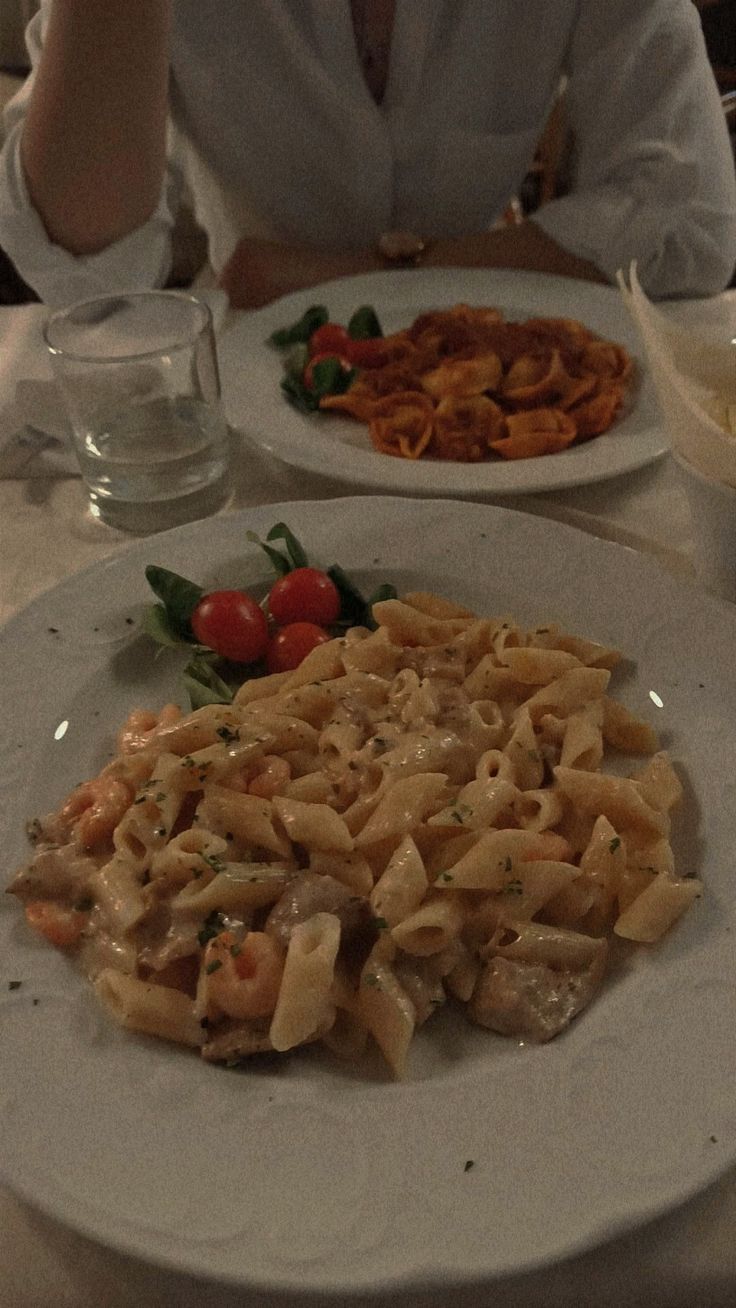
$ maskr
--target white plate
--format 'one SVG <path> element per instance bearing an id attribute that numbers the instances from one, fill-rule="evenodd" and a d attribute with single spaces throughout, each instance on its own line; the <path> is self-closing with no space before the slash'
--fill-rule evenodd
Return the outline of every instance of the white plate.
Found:
<path id="1" fill-rule="evenodd" d="M 465 498 L 546 491 L 598 481 L 645 466 L 664 452 L 668 445 L 652 383 L 644 369 L 640 339 L 617 290 L 580 281 L 526 273 L 489 270 L 423 269 L 380 273 L 331 282 L 285 298 L 257 312 L 241 315 L 219 340 L 218 349 L 225 407 L 229 421 L 287 464 L 358 487 L 386 493 L 417 495 L 459 495 Z M 290 406 L 281 394 L 282 355 L 266 342 L 272 331 L 298 319 L 310 304 L 325 304 L 333 320 L 346 322 L 358 305 L 373 304 L 386 333 L 408 326 L 420 312 L 461 302 L 499 307 L 511 319 L 541 316 L 575 317 L 599 334 L 623 344 L 638 361 L 638 378 L 631 401 L 612 428 L 602 436 L 554 455 L 515 461 L 497 460 L 471 464 L 432 460 L 408 461 L 380 454 L 371 447 L 365 425 L 333 414 L 304 415 Z"/>
<path id="2" fill-rule="evenodd" d="M 675 582 L 647 558 L 539 518 L 486 506 L 387 498 L 278 505 L 204 521 L 143 542 L 65 582 L 31 605 L 0 633 L 1 739 L 0 846 L 7 875 L 25 856 L 25 817 L 48 809 L 109 756 L 115 728 L 133 704 L 156 706 L 176 691 L 176 674 L 167 656 L 156 659 L 131 625 L 147 596 L 142 567 L 150 561 L 182 571 L 209 586 L 266 580 L 267 564 L 244 536 L 285 519 L 323 565 L 339 559 L 364 586 L 388 578 L 401 587 L 431 586 L 485 612 L 510 611 L 526 623 L 556 618 L 573 630 L 621 647 L 637 659 L 636 670 L 615 679 L 620 698 L 657 725 L 686 779 L 686 800 L 673 841 L 682 872 L 702 874 L 707 892 L 659 948 L 641 950 L 567 1033 L 545 1047 L 521 1047 L 443 1012 L 418 1034 L 405 1084 L 355 1073 L 304 1050 L 285 1063 L 232 1072 L 208 1065 L 191 1053 L 114 1028 L 68 960 L 29 935 L 14 900 L 0 904 L 0 1171 L 9 1184 L 37 1205 L 104 1242 L 168 1264 L 254 1289 L 335 1292 L 478 1284 L 560 1258 L 664 1211 L 705 1185 L 736 1158 L 733 944 L 734 913 L 732 817 L 736 799 L 735 610 Z"/>

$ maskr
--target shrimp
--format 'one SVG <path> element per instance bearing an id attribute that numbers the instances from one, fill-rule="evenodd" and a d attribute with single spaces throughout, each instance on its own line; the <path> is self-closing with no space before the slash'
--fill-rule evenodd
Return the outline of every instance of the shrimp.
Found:
<path id="1" fill-rule="evenodd" d="M 72 792 L 61 810 L 60 818 L 73 832 L 76 840 L 84 848 L 89 849 L 110 839 L 114 830 L 131 804 L 134 796 L 133 789 L 123 780 L 104 773 L 98 777 L 83 783 Z"/>
<path id="2" fill-rule="evenodd" d="M 221 1014 L 234 1018 L 245 1019 L 269 1016 L 275 1009 L 284 968 L 284 950 L 274 938 L 262 932 L 248 932 L 240 945 L 231 931 L 223 931 L 207 943 L 203 961 L 203 976 L 206 989 L 207 1008 L 210 1015 Z"/>
<path id="3" fill-rule="evenodd" d="M 71 949 L 77 946 L 89 919 L 89 912 L 67 907 L 47 900 L 35 900 L 27 903 L 25 907 L 25 915 L 29 926 L 44 937 L 50 944 L 60 949 Z"/>
<path id="4" fill-rule="evenodd" d="M 119 731 L 117 739 L 118 751 L 122 754 L 129 754 L 145 747 L 149 742 L 151 737 L 158 728 L 172 725 L 181 719 L 181 708 L 170 702 L 157 713 L 142 709 L 133 709 Z"/>

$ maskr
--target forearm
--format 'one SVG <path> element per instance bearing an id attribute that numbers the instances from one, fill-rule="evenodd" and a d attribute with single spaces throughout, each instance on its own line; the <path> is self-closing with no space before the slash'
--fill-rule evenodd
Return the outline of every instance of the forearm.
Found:
<path id="1" fill-rule="evenodd" d="M 330 280 L 385 269 L 386 264 L 374 247 L 359 251 L 324 251 L 307 247 L 246 238 L 239 243 L 221 275 L 220 282 L 235 308 L 250 309 L 262 306 L 285 294 Z M 443 238 L 429 241 L 422 266 L 486 267 L 523 269 L 606 283 L 608 279 L 592 264 L 571 254 L 532 222 L 525 222 L 517 226 L 455 238 Z"/>
<path id="2" fill-rule="evenodd" d="M 486 267 L 507 268 L 533 271 L 604 283 L 609 279 L 592 263 L 572 254 L 541 230 L 533 221 L 528 220 L 519 224 L 456 238 L 437 239 L 430 244 L 425 261 L 428 266 Z"/>
<path id="3" fill-rule="evenodd" d="M 149 219 L 158 202 L 165 165 L 169 34 L 172 0 L 55 0 L 23 132 L 21 154 L 29 193 L 51 240 L 77 255 L 96 253 Z"/>

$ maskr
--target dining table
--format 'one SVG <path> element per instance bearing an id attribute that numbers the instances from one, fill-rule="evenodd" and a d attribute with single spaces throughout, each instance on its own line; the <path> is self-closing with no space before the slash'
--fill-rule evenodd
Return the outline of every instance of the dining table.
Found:
<path id="1" fill-rule="evenodd" d="M 736 1170 L 732 1170 L 679 1207 L 634 1230 L 550 1266 L 499 1280 L 484 1289 L 452 1290 L 451 1295 L 359 1295 L 348 1302 L 365 1308 L 378 1303 L 410 1308 L 452 1302 L 454 1307 L 553 1308 L 594 1305 L 598 1308 L 729 1308 L 736 1303 Z M 38 596 L 71 575 L 129 547 L 130 538 L 90 516 L 83 483 L 69 460 L 38 457 L 33 427 L 19 447 L 12 427 L 23 425 L 23 387 L 42 388 L 49 411 L 53 403 L 53 381 L 41 333 L 48 311 L 39 303 L 0 308 L 0 624 L 5 622 Z M 164 1308 L 296 1307 L 296 1302 L 280 1294 L 251 1294 L 246 1288 L 207 1281 L 110 1249 L 0 1186 L 0 1308 L 138 1308 L 143 1304 Z M 646 466 L 620 475 L 552 492 L 481 497 L 483 503 L 549 519 L 648 556 L 686 587 L 702 587 L 695 560 L 693 525 L 683 487 L 667 451 Z M 251 437 L 238 433 L 231 499 L 222 513 L 263 505 L 364 494 L 360 487 L 286 466 Z M 736 335 L 736 289 L 708 300 L 672 302 L 662 308 L 677 323 Z M 218 336 L 228 332 L 237 316 L 219 303 Z M 297 1303 L 319 1304 L 321 1299 L 311 1295 Z"/>

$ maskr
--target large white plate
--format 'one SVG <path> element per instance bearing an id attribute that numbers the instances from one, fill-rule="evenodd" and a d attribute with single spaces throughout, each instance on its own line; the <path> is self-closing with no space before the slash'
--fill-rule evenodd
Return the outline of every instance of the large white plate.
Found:
<path id="1" fill-rule="evenodd" d="M 422 269 L 380 273 L 331 282 L 287 297 L 254 313 L 244 314 L 226 331 L 218 346 L 225 407 L 229 421 L 285 463 L 357 487 L 393 494 L 483 496 L 546 491 L 597 481 L 640 468 L 660 456 L 668 446 L 652 383 L 646 372 L 637 331 L 615 289 L 574 280 L 527 273 L 488 270 Z M 288 404 L 281 393 L 282 357 L 266 343 L 271 331 L 297 320 L 310 304 L 325 304 L 333 320 L 346 322 L 358 305 L 369 303 L 375 307 L 386 333 L 409 325 L 420 312 L 461 302 L 499 307 L 511 320 L 535 316 L 560 316 L 580 319 L 596 333 L 624 344 L 639 363 L 637 381 L 629 403 L 613 427 L 602 436 L 557 454 L 522 460 L 466 464 L 433 460 L 407 461 L 383 455 L 372 449 L 365 425 L 331 414 L 303 415 Z"/>
<path id="2" fill-rule="evenodd" d="M 551 619 L 633 654 L 637 668 L 617 678 L 617 693 L 631 708 L 656 722 L 685 779 L 686 798 L 673 841 L 682 872 L 702 874 L 707 892 L 659 948 L 639 951 L 567 1033 L 545 1047 L 520 1047 L 443 1011 L 417 1036 L 406 1083 L 394 1084 L 303 1051 L 285 1063 L 232 1072 L 206 1065 L 192 1053 L 123 1032 L 109 1023 L 70 963 L 27 932 L 15 902 L 5 897 L 0 913 L 0 1174 L 29 1200 L 100 1240 L 162 1262 L 253 1288 L 333 1292 L 458 1286 L 547 1263 L 658 1214 L 706 1184 L 736 1158 L 733 839 L 736 766 L 735 610 L 675 582 L 644 557 L 556 524 L 500 508 L 388 497 L 272 506 L 202 522 L 133 545 L 127 552 L 68 580 L 33 604 L 0 633 L 2 709 L 0 845 L 6 875 L 25 857 L 24 819 L 51 806 L 110 755 L 115 727 L 133 704 L 157 705 L 176 692 L 177 675 L 167 656 L 155 660 L 132 624 L 147 597 L 142 566 L 157 561 L 212 585 L 265 581 L 265 561 L 244 536 L 286 519 L 323 565 L 339 559 L 364 586 L 383 578 L 411 588 L 432 586 L 486 612 L 511 612 L 527 623 Z"/>

